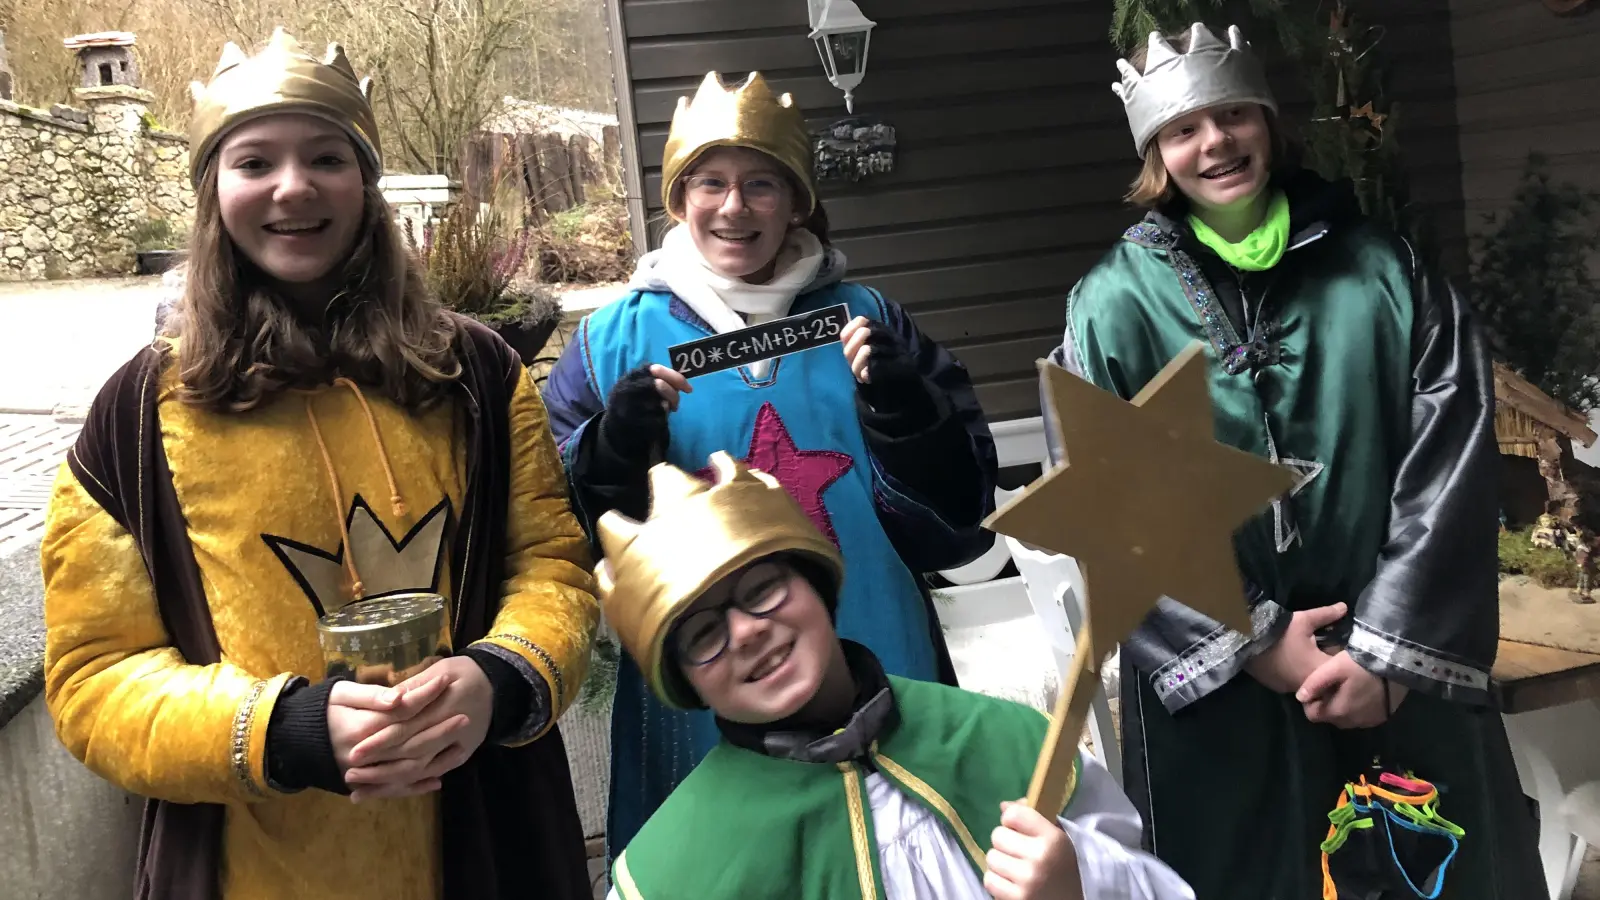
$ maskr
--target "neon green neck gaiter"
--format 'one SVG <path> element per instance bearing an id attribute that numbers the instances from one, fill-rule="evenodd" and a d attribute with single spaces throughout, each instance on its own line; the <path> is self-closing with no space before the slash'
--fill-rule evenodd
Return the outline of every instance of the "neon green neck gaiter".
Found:
<path id="1" fill-rule="evenodd" d="M 1251 233 L 1237 243 L 1230 243 L 1192 213 L 1186 218 L 1197 239 L 1213 250 L 1222 259 L 1235 268 L 1247 271 L 1262 271 L 1270 269 L 1279 262 L 1286 248 L 1290 225 L 1290 212 L 1287 198 L 1283 191 L 1277 191 L 1270 202 L 1265 218 Z"/>

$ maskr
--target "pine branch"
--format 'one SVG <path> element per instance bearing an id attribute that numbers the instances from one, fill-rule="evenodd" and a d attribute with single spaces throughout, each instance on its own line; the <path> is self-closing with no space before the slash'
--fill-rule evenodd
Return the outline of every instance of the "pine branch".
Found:
<path id="1" fill-rule="evenodd" d="M 1511 204 L 1499 213 L 1485 216 L 1488 232 L 1478 240 L 1471 281 L 1473 306 L 1482 319 L 1496 353 L 1507 365 L 1558 401 L 1581 413 L 1600 406 L 1600 385 L 1594 377 L 1600 369 L 1600 281 L 1590 273 L 1596 246 L 1600 244 L 1600 194 L 1579 189 L 1573 184 L 1553 180 L 1543 156 L 1531 153 Z"/>
<path id="2" fill-rule="evenodd" d="M 604 710 L 611 702 L 615 690 L 621 650 L 615 639 L 603 632 L 597 635 L 592 645 L 589 671 L 575 704 L 582 710 L 591 713 Z"/>

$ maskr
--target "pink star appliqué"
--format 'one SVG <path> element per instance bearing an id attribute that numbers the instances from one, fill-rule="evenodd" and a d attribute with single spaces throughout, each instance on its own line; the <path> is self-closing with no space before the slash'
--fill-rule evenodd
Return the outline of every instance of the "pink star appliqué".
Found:
<path id="1" fill-rule="evenodd" d="M 823 492 L 853 467 L 855 461 L 849 454 L 827 450 L 800 450 L 771 402 L 762 405 L 757 415 L 748 454 L 743 461 L 752 468 L 772 475 L 798 503 L 816 527 L 837 546 L 839 541 L 822 499 Z M 703 480 L 712 479 L 712 471 L 708 466 L 695 474 Z"/>

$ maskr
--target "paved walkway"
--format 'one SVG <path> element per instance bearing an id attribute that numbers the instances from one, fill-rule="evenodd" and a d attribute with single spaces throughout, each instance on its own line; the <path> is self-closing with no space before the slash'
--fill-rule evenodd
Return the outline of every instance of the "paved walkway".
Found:
<path id="1" fill-rule="evenodd" d="M 143 277 L 35 283 L 0 283 L 0 318 L 9 347 L 0 357 L 0 413 L 52 414 L 58 407 L 85 407 L 105 380 L 152 338 L 155 307 L 160 293 L 160 278 Z"/>
<path id="2" fill-rule="evenodd" d="M 32 415 L 0 415 L 0 559 L 25 546 L 32 546 L 39 538 L 54 478 L 66 453 L 80 430 L 80 425 L 55 423 L 50 417 Z"/>
<path id="3" fill-rule="evenodd" d="M 161 279 L 146 277 L 31 283 L 0 283 L 0 326 L 10 346 L 0 357 L 0 559 L 38 538 L 56 471 L 81 426 L 54 416 L 57 411 L 67 415 L 84 409 L 107 378 L 151 338 Z"/>

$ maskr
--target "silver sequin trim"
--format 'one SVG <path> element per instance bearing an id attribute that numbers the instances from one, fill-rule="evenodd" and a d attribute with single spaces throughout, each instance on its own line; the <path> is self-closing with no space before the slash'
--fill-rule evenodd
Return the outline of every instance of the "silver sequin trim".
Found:
<path id="1" fill-rule="evenodd" d="M 500 640 L 509 641 L 516 644 L 536 656 L 545 663 L 552 673 L 555 680 L 555 695 L 552 699 L 552 704 L 557 707 L 562 703 L 566 695 L 563 674 L 553 657 L 543 648 L 521 636 L 503 633 L 490 635 L 483 641 Z"/>
<path id="2" fill-rule="evenodd" d="M 249 694 L 236 713 L 234 718 L 231 736 L 231 760 L 234 774 L 254 796 L 264 795 L 251 776 L 250 765 L 250 746 L 254 723 L 254 713 L 261 696 L 268 684 L 264 681 L 258 681 L 253 686 Z"/>
<path id="3" fill-rule="evenodd" d="M 513 667 L 530 685 L 533 695 L 529 711 L 512 735 L 501 740 L 506 744 L 518 744 L 531 739 L 548 720 L 556 701 L 548 699 L 549 688 L 543 676 L 520 654 L 493 643 L 480 642 L 472 645 Z"/>
<path id="4" fill-rule="evenodd" d="M 1365 652 L 1396 669 L 1444 683 L 1488 691 L 1490 676 L 1483 670 L 1439 657 L 1423 647 L 1377 631 L 1358 619 L 1348 643 L 1348 648 Z"/>
<path id="5" fill-rule="evenodd" d="M 1167 697 L 1199 680 L 1207 673 L 1229 662 L 1258 635 L 1265 633 L 1281 610 L 1274 602 L 1264 600 L 1252 608 L 1252 636 L 1246 636 L 1223 625 L 1197 641 L 1171 662 L 1157 671 L 1152 678 L 1153 686 L 1158 698 L 1164 702 Z"/>

